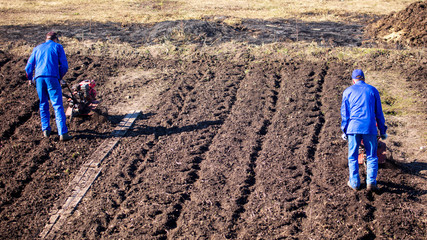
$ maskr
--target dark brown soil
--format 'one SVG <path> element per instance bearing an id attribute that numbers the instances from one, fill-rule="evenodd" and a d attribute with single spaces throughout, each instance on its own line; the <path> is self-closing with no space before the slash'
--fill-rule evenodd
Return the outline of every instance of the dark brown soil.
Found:
<path id="1" fill-rule="evenodd" d="M 427 6 L 425 1 L 420 1 L 409 5 L 407 8 L 399 12 L 393 13 L 366 27 L 366 35 L 370 38 L 392 42 L 405 45 L 425 47 L 427 46 Z M 389 38 L 389 36 L 394 33 L 399 33 L 398 36 Z"/>
<path id="2" fill-rule="evenodd" d="M 354 192 L 346 186 L 348 175 L 346 164 L 347 145 L 340 138 L 340 118 L 339 111 L 342 91 L 350 84 L 349 75 L 354 63 L 337 61 L 320 64 L 308 61 L 260 59 L 256 61 L 249 51 L 240 48 L 234 56 L 213 56 L 205 53 L 195 54 L 192 59 L 167 60 L 147 57 L 129 61 L 98 57 L 75 55 L 69 55 L 70 70 L 66 77 L 72 83 L 85 79 L 96 79 L 100 97 L 106 93 L 103 89 L 108 78 L 116 76 L 119 68 L 137 68 L 147 70 L 175 69 L 161 78 L 169 85 L 160 95 L 157 103 L 139 117 L 134 126 L 102 164 L 103 170 L 73 214 L 57 234 L 57 239 L 424 239 L 426 234 L 425 177 L 407 165 L 394 162 L 390 159 L 379 171 L 379 192 L 371 195 L 364 190 Z M 14 56 L 7 52 L 0 52 L 0 239 L 35 239 L 49 220 L 48 213 L 65 193 L 68 184 L 88 157 L 110 133 L 122 116 L 77 119 L 69 125 L 74 139 L 66 143 L 60 142 L 55 135 L 49 139 L 42 138 L 36 93 L 25 81 L 24 71 L 26 59 Z M 425 63 L 409 67 L 418 71 L 405 71 L 400 64 L 385 67 L 380 59 L 376 70 L 398 70 L 415 84 L 425 85 Z M 102 105 L 108 108 L 115 96 L 120 97 L 120 90 L 111 92 Z M 418 169 L 427 169 L 424 162 Z M 420 92 L 425 96 L 425 86 Z"/>
<path id="3" fill-rule="evenodd" d="M 40 25 L 20 26 L 17 30 L 17 26 L 0 26 L 0 40 L 5 42 L 14 39 L 16 45 L 29 43 L 36 44 L 44 41 L 44 33 L 53 29 L 58 32 L 60 36 L 84 40 L 124 42 L 136 47 L 173 41 L 177 45 L 192 43 L 211 45 L 227 42 L 245 42 L 258 45 L 275 42 L 295 42 L 299 41 L 314 42 L 323 46 L 360 46 L 363 42 L 363 25 L 359 23 L 313 22 L 306 22 L 295 19 L 262 20 L 258 19 L 245 19 L 237 25 L 229 25 L 224 22 L 226 18 L 220 18 L 196 20 L 167 21 L 154 24 L 138 24 L 104 23 L 70 22 L 54 25 Z"/>

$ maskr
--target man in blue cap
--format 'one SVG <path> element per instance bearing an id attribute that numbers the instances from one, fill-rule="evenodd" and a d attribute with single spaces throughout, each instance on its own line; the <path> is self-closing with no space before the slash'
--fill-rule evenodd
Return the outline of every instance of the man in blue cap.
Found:
<path id="1" fill-rule="evenodd" d="M 377 185 L 378 162 L 377 151 L 377 127 L 379 130 L 381 139 L 387 139 L 385 120 L 382 110 L 380 96 L 378 90 L 374 87 L 365 83 L 364 72 L 360 69 L 355 69 L 352 74 L 353 85 L 347 88 L 343 93 L 341 109 L 341 118 L 342 116 L 341 128 L 343 132 L 342 137 L 344 140 L 348 140 L 348 155 L 349 177 L 348 186 L 354 190 L 360 190 L 360 181 L 358 159 L 358 153 L 360 144 L 362 139 L 365 147 L 367 160 L 367 177 L 366 182 L 368 191 L 377 191 Z"/>
<path id="2" fill-rule="evenodd" d="M 51 133 L 49 105 L 49 98 L 55 111 L 55 117 L 59 135 L 61 141 L 66 141 L 72 138 L 68 133 L 68 129 L 66 125 L 66 118 L 63 105 L 62 95 L 62 91 L 60 82 L 68 70 L 68 62 L 62 45 L 58 43 L 58 38 L 56 32 L 50 32 L 46 34 L 46 42 L 35 47 L 26 65 L 26 74 L 30 85 L 35 84 L 40 101 L 40 112 L 42 129 L 44 137 L 49 137 Z"/>

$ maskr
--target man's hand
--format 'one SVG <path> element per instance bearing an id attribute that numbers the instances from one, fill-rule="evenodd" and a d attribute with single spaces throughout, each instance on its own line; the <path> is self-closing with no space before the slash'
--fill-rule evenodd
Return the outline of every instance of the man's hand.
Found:
<path id="1" fill-rule="evenodd" d="M 67 85 L 65 81 L 62 79 L 60 81 L 61 86 L 66 86 Z"/>
<path id="2" fill-rule="evenodd" d="M 35 81 L 33 80 L 28 80 L 28 83 L 31 87 L 31 85 L 35 85 Z"/>
<path id="3" fill-rule="evenodd" d="M 343 133 L 342 136 L 341 136 L 344 141 L 347 141 L 348 137 L 347 138 L 347 134 Z"/>
<path id="4" fill-rule="evenodd" d="M 380 137 L 383 141 L 384 140 L 388 138 L 388 135 L 386 134 L 381 134 Z"/>

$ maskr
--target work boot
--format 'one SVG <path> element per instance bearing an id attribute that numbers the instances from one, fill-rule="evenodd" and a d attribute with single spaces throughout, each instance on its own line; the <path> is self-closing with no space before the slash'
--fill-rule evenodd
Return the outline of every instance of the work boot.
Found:
<path id="1" fill-rule="evenodd" d="M 378 189 L 378 187 L 374 184 L 367 184 L 367 190 L 370 192 L 376 192 Z"/>
<path id="2" fill-rule="evenodd" d="M 60 141 L 67 141 L 73 138 L 73 137 L 68 134 L 68 133 L 64 133 L 66 134 L 60 135 Z"/>
<path id="3" fill-rule="evenodd" d="M 51 133 L 51 131 L 49 130 L 45 130 L 43 131 L 43 135 L 45 138 L 49 138 Z"/>
<path id="4" fill-rule="evenodd" d="M 359 189 L 359 187 L 355 188 L 351 186 L 350 181 L 348 181 L 347 184 L 349 187 L 355 191 L 358 191 Z"/>

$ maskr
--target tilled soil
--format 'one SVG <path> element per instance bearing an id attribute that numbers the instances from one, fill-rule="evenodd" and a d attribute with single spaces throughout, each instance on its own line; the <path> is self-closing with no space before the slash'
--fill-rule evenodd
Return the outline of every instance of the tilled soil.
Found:
<path id="1" fill-rule="evenodd" d="M 256 61 L 243 49 L 233 59 L 201 54 L 190 60 L 162 60 L 150 58 L 131 61 L 74 55 L 69 56 L 70 70 L 67 76 L 69 81 L 76 82 L 88 78 L 96 78 L 100 96 L 108 94 L 102 104 L 107 108 L 114 98 L 122 97 L 120 89 L 106 92 L 102 90 L 109 78 L 116 76 L 118 67 L 139 68 L 146 70 L 169 69 L 162 77 L 167 86 L 161 92 L 156 102 L 138 118 L 133 127 L 102 164 L 103 170 L 73 214 L 55 235 L 59 239 L 390 239 L 423 239 L 426 234 L 425 178 L 390 161 L 379 169 L 379 193 L 371 194 L 364 190 L 354 192 L 346 186 L 348 175 L 346 164 L 347 144 L 340 139 L 340 119 L 339 110 L 342 92 L 349 84 L 348 76 L 352 63 L 323 63 L 263 59 Z M 69 126 L 74 139 L 63 144 L 55 135 L 49 139 L 42 138 L 36 92 L 24 82 L 25 59 L 1 53 L 0 109 L 1 113 L 0 144 L 0 233 L 1 239 L 35 239 L 49 220 L 48 211 L 60 203 L 68 184 L 88 157 L 109 135 L 122 116 L 114 115 L 75 120 Z M 146 79 L 141 79 L 137 86 L 148 84 Z M 426 76 L 418 75 L 410 78 L 424 80 Z"/>

